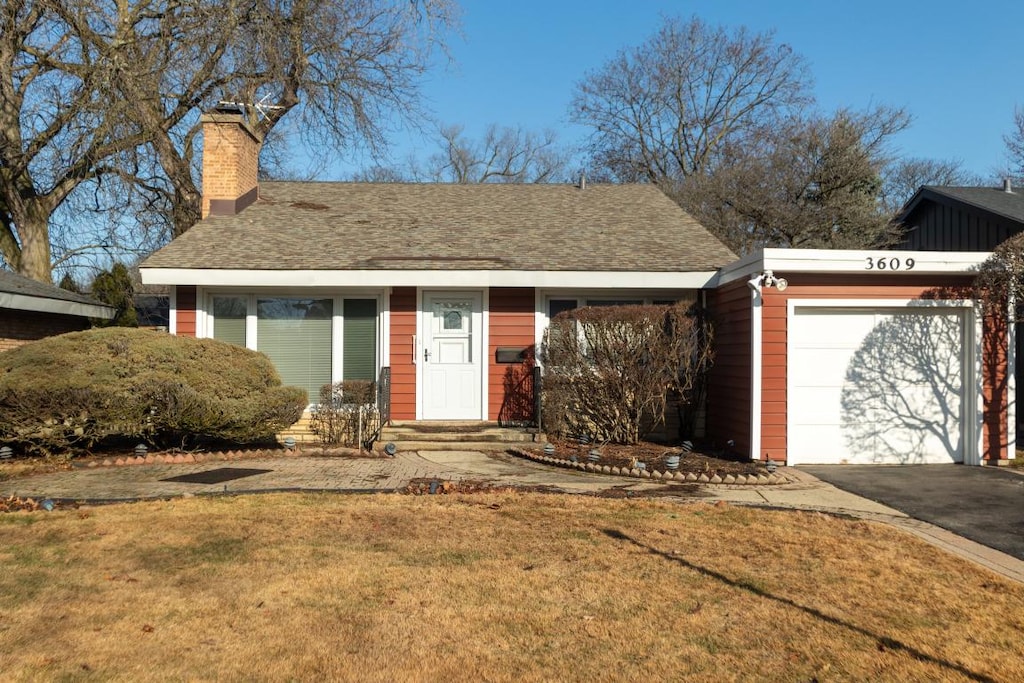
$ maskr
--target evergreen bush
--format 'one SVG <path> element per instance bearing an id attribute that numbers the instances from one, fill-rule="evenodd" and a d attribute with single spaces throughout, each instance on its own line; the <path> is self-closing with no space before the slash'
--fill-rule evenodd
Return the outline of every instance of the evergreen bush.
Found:
<path id="1" fill-rule="evenodd" d="M 180 337 L 147 330 L 111 327 L 67 334 L 40 340 L 0 354 L 0 441 L 23 453 L 75 452 L 91 448 L 106 441 L 122 439 L 143 440 L 159 447 L 189 445 L 204 441 L 221 441 L 241 444 L 262 442 L 297 421 L 308 403 L 304 389 L 283 386 L 270 360 L 257 352 L 215 340 Z"/>

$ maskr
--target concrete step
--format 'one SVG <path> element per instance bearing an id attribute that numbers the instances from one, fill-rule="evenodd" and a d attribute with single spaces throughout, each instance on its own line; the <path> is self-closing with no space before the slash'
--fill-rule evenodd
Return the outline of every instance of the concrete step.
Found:
<path id="1" fill-rule="evenodd" d="M 382 439 L 374 443 L 374 451 L 380 451 L 388 443 L 394 443 L 398 451 L 406 452 L 415 451 L 505 451 L 511 448 L 524 446 L 524 442 L 472 441 L 451 442 L 445 441 L 405 441 L 391 442 Z"/>
<path id="2" fill-rule="evenodd" d="M 380 444 L 393 443 L 403 450 L 441 450 L 462 449 L 485 450 L 503 450 L 514 446 L 546 440 L 534 429 L 502 427 L 495 422 L 465 421 L 431 421 L 429 422 L 397 422 L 383 428 L 379 440 Z"/>

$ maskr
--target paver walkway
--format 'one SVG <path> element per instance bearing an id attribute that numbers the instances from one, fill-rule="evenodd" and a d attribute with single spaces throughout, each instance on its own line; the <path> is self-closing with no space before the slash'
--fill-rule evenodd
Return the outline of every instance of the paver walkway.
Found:
<path id="1" fill-rule="evenodd" d="M 470 451 L 401 452 L 392 458 L 312 457 L 284 457 L 205 462 L 200 464 L 158 464 L 117 467 L 83 468 L 0 481 L 0 497 L 12 496 L 103 502 L 200 495 L 295 490 L 353 492 L 401 490 L 415 479 L 435 479 L 453 481 L 475 481 L 514 486 L 540 486 L 567 493 L 595 493 L 614 488 L 626 489 L 637 495 L 666 486 L 659 482 L 555 468 L 505 454 Z M 690 484 L 673 486 L 673 494 L 682 499 L 713 501 L 722 500 L 736 504 L 819 511 L 852 516 L 895 525 L 932 543 L 1015 580 L 1024 582 L 1024 562 L 870 500 L 841 490 L 801 470 L 786 470 L 792 484 L 761 486 L 739 486 Z M 220 468 L 264 469 L 269 471 L 217 484 L 171 482 L 166 479 Z"/>

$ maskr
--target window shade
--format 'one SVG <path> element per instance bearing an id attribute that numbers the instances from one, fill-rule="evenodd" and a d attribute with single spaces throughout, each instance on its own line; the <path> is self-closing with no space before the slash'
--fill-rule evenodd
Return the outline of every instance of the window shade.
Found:
<path id="1" fill-rule="evenodd" d="M 343 380 L 376 380 L 377 356 L 377 302 L 373 299 L 345 299 L 343 306 Z"/>
<path id="2" fill-rule="evenodd" d="M 215 339 L 244 347 L 246 343 L 246 325 L 247 303 L 245 297 L 232 296 L 226 297 L 216 295 L 213 299 L 213 335 Z"/>
<path id="3" fill-rule="evenodd" d="M 318 403 L 321 386 L 332 383 L 332 327 L 333 299 L 289 298 L 265 298 L 257 301 L 257 348 L 271 359 L 280 374 L 284 384 L 307 389 L 310 403 Z"/>

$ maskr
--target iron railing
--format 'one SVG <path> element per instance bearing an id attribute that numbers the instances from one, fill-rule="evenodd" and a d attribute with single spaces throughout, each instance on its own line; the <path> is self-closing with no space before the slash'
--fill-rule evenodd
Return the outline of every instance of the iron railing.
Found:
<path id="1" fill-rule="evenodd" d="M 542 426 L 542 402 L 541 398 L 542 388 L 542 368 L 539 366 L 533 366 L 532 372 L 533 425 L 540 430 Z"/>
<path id="2" fill-rule="evenodd" d="M 391 371 L 390 367 L 381 367 L 379 378 L 377 385 L 377 407 L 379 411 L 381 424 L 382 426 L 390 424 L 391 392 Z"/>

